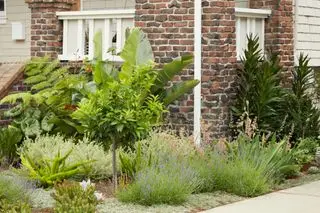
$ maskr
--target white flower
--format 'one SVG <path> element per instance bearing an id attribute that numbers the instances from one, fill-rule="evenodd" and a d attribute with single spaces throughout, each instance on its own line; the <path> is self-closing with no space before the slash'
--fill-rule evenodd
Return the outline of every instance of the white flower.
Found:
<path id="1" fill-rule="evenodd" d="M 87 187 L 91 186 L 91 182 L 89 178 L 88 181 L 82 180 L 84 181 L 80 182 L 80 185 L 84 191 L 85 189 L 86 191 Z"/>
<path id="2" fill-rule="evenodd" d="M 94 192 L 94 194 L 97 200 L 100 201 L 104 200 L 105 199 L 102 193 Z"/>

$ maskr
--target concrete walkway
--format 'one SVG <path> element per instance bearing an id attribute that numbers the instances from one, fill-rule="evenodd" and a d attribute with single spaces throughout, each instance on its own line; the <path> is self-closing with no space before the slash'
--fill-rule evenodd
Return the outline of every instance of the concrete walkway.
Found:
<path id="1" fill-rule="evenodd" d="M 320 213 L 320 181 L 312 183 L 288 189 L 276 192 L 262 196 L 219 207 L 209 210 L 208 210 L 203 213 Z"/>

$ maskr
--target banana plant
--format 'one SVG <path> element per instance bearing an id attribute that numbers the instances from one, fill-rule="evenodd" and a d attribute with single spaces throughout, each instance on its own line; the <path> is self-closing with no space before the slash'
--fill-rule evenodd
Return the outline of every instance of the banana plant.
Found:
<path id="1" fill-rule="evenodd" d="M 166 105 L 170 104 L 192 90 L 199 82 L 198 80 L 188 80 L 177 83 L 168 88 L 169 82 L 173 80 L 174 76 L 179 75 L 187 67 L 193 63 L 193 55 L 185 55 L 165 65 L 161 69 L 157 69 L 155 63 L 151 45 L 146 35 L 138 28 L 132 28 L 130 31 L 123 49 L 119 55 L 123 59 L 123 63 L 119 72 L 113 63 L 108 63 L 102 62 L 101 44 L 102 40 L 101 32 L 97 32 L 94 40 L 95 48 L 94 79 L 95 84 L 91 83 L 89 88 L 96 88 L 96 86 L 108 82 L 108 78 L 112 77 L 115 80 L 122 81 L 124 82 L 132 76 L 136 67 L 148 64 L 151 66 L 155 74 L 155 78 L 154 84 L 151 88 L 151 95 L 158 96 L 162 102 Z"/>

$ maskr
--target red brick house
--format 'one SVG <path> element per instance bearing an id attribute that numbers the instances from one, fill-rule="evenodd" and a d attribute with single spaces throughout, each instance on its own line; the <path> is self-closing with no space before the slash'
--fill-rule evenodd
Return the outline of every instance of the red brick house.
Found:
<path id="1" fill-rule="evenodd" d="M 126 27 L 139 26 L 148 35 L 158 63 L 164 63 L 187 53 L 195 53 L 195 65 L 175 80 L 194 78 L 201 79 L 201 84 L 195 89 L 194 94 L 187 96 L 176 105 L 171 107 L 171 122 L 176 126 L 186 126 L 198 133 L 200 126 L 200 119 L 209 124 L 209 130 L 212 137 L 225 136 L 229 123 L 229 106 L 235 94 L 235 79 L 237 62 L 246 44 L 246 34 L 251 33 L 259 35 L 261 45 L 265 48 L 272 48 L 280 53 L 282 64 L 288 72 L 294 66 L 295 56 L 302 51 L 310 54 L 312 66 L 320 66 L 320 23 L 317 14 L 320 10 L 320 0 L 247 0 L 0 0 L 0 63 L 23 61 L 33 56 L 50 55 L 64 61 L 81 60 L 86 57 L 93 58 L 93 36 L 96 31 L 102 30 L 103 34 L 104 59 L 115 59 L 106 52 L 111 46 L 115 47 L 119 52 L 124 44 L 124 34 Z"/>

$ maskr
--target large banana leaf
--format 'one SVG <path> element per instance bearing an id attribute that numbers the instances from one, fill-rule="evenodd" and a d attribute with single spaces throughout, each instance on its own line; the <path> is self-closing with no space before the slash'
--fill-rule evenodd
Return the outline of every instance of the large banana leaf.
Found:
<path id="1" fill-rule="evenodd" d="M 150 61 L 154 61 L 152 49 L 150 43 L 147 38 L 145 34 L 138 28 L 133 28 L 125 43 L 124 47 L 120 55 L 120 56 L 126 63 L 130 63 L 133 66 L 145 64 L 149 62 Z"/>
<path id="2" fill-rule="evenodd" d="M 168 82 L 172 80 L 175 75 L 179 74 L 182 70 L 193 62 L 193 56 L 191 55 L 186 55 L 184 56 L 183 56 L 179 59 L 172 61 L 172 62 L 165 65 L 162 70 L 159 71 L 154 87 L 152 89 L 153 92 L 157 91 L 157 90 L 162 88 L 166 86 Z"/>
<path id="3" fill-rule="evenodd" d="M 133 28 L 125 43 L 124 47 L 120 55 L 120 56 L 124 61 L 123 65 L 122 66 L 121 71 L 119 74 L 119 79 L 124 81 L 129 78 L 132 74 L 133 70 L 133 67 L 149 63 L 154 60 L 152 49 L 149 41 L 146 36 L 141 30 L 137 28 Z"/>
<path id="4" fill-rule="evenodd" d="M 163 101 L 165 105 L 168 105 L 174 101 L 194 88 L 199 82 L 198 80 L 189 80 L 177 84 L 173 86 L 166 90 L 163 97 Z"/>

